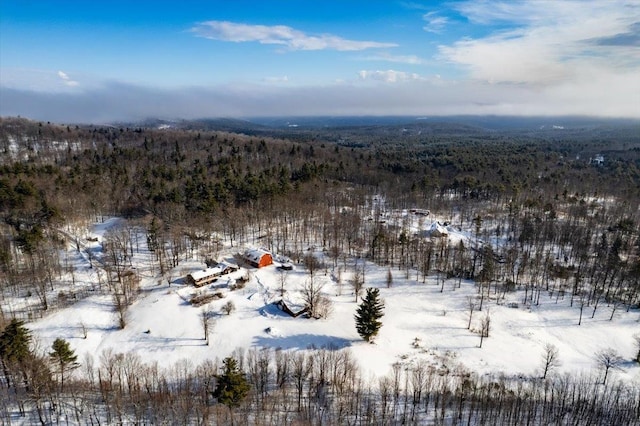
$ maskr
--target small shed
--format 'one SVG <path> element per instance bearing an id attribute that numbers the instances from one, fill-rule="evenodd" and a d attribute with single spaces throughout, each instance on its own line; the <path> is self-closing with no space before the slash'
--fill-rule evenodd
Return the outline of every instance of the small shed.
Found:
<path id="1" fill-rule="evenodd" d="M 263 249 L 247 249 L 243 255 L 244 260 L 254 267 L 259 268 L 267 266 L 273 264 L 273 259 L 271 253 Z"/>
<path id="2" fill-rule="evenodd" d="M 283 299 L 282 299 L 274 303 L 278 308 L 284 312 L 295 318 L 309 312 L 309 308 L 306 306 L 300 306 L 295 304 L 290 301 L 288 303 Z"/>

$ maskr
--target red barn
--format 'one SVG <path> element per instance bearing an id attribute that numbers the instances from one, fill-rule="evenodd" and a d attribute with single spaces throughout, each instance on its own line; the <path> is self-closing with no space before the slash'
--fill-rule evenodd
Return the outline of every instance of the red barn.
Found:
<path id="1" fill-rule="evenodd" d="M 268 251 L 261 249 L 247 249 L 243 256 L 244 260 L 253 266 L 259 268 L 270 265 L 273 263 L 272 255 Z"/>

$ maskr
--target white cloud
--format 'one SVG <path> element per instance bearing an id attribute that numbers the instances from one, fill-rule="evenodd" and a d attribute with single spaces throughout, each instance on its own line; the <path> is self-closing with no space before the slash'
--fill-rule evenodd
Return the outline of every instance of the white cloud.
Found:
<path id="1" fill-rule="evenodd" d="M 457 10 L 471 21 L 487 25 L 497 23 L 509 29 L 494 32 L 485 37 L 460 40 L 451 45 L 439 47 L 441 56 L 452 63 L 466 67 L 472 78 L 495 83 L 512 83 L 531 84 L 540 86 L 583 83 L 588 91 L 596 90 L 589 81 L 591 76 L 596 75 L 611 78 L 631 72 L 640 72 L 640 52 L 637 46 L 608 46 L 598 40 L 611 40 L 630 31 L 640 19 L 640 8 L 636 2 L 628 1 L 555 1 L 551 2 L 529 1 L 474 1 L 457 3 Z"/>
<path id="2" fill-rule="evenodd" d="M 272 44 L 285 46 L 292 50 L 324 50 L 355 51 L 373 48 L 385 48 L 398 46 L 394 43 L 349 40 L 330 34 L 310 35 L 290 27 L 282 25 L 271 26 L 255 25 L 225 21 L 205 21 L 191 28 L 191 32 L 200 37 L 217 40 L 236 42 L 257 42 L 263 44 Z"/>
<path id="3" fill-rule="evenodd" d="M 368 56 L 359 59 L 370 61 L 382 61 L 396 63 L 400 63 L 412 65 L 420 65 L 426 63 L 425 60 L 415 55 L 392 55 L 384 53 L 380 53 L 380 54 Z"/>
<path id="4" fill-rule="evenodd" d="M 449 21 L 448 17 L 438 16 L 437 13 L 432 11 L 423 15 L 423 19 L 426 23 L 423 29 L 428 32 L 435 33 L 441 33 L 446 25 Z"/>
<path id="5" fill-rule="evenodd" d="M 467 0 L 452 4 L 455 8 L 471 22 L 483 24 L 488 24 L 498 22 L 517 23 L 519 24 L 543 21 L 551 19 L 557 21 L 559 12 L 568 12 L 568 10 L 561 10 L 573 2 L 564 0 L 554 1 L 533 1 L 527 0 L 511 1 L 475 0 L 471 1 Z M 580 0 L 583 6 L 587 6 L 583 0 Z"/>
<path id="6" fill-rule="evenodd" d="M 403 81 L 422 80 L 423 78 L 419 75 L 415 73 L 409 73 L 400 71 L 390 70 L 362 70 L 358 72 L 358 74 L 361 80 L 376 80 L 385 82 L 389 83 L 393 83 Z"/>
<path id="7" fill-rule="evenodd" d="M 62 71 L 58 71 L 57 74 L 66 86 L 73 87 L 77 86 L 79 84 L 78 82 L 71 79 L 66 73 Z"/>

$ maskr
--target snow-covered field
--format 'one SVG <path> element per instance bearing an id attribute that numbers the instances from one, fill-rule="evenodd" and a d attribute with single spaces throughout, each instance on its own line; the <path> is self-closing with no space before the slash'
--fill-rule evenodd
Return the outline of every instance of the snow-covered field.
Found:
<path id="1" fill-rule="evenodd" d="M 67 339 L 82 361 L 86 353 L 98 360 L 103 350 L 138 353 L 143 360 L 167 367 L 178 361 L 187 359 L 196 364 L 204 360 L 229 356 L 237 348 L 266 347 L 298 351 L 327 346 L 349 349 L 359 362 L 366 379 L 389 374 L 394 363 L 428 363 L 466 369 L 480 374 L 539 375 L 545 343 L 557 346 L 562 364 L 557 371 L 577 374 L 596 370 L 595 352 L 612 347 L 626 360 L 621 370 L 612 373 L 619 378 L 640 384 L 640 366 L 630 361 L 635 354 L 632 336 L 640 330 L 640 311 L 618 309 L 610 322 L 611 307 L 601 304 L 592 320 L 590 307 L 585 309 L 582 325 L 578 326 L 579 307 L 569 307 L 569 297 L 558 300 L 542 295 L 538 306 L 509 308 L 509 302 L 520 302 L 523 296 L 520 292 L 507 293 L 506 301 L 485 300 L 482 312 L 474 312 L 471 330 L 480 328 L 479 322 L 488 311 L 491 317 L 491 332 L 479 349 L 480 335 L 467 329 L 469 315 L 468 297 L 478 295 L 474 283 L 463 281 L 457 289 L 458 279 L 446 280 L 443 293 L 434 275 L 425 282 L 416 281 L 415 272 L 406 280 L 405 271 L 393 270 L 393 285 L 387 289 L 387 268 L 365 263 L 365 287 L 378 287 L 385 302 L 383 326 L 374 344 L 365 343 L 355 331 L 354 315 L 357 305 L 349 282 L 354 270 L 354 259 L 348 260 L 339 285 L 330 259 L 326 259 L 327 267 L 315 272 L 314 281 L 325 284 L 323 290 L 333 303 L 332 314 L 326 319 L 291 318 L 272 303 L 280 299 L 281 273 L 277 263 L 261 269 L 244 268 L 214 283 L 215 289 L 195 289 L 184 281 L 185 274 L 205 268 L 204 263 L 185 261 L 172 271 L 170 284 L 149 267 L 151 254 L 144 249 L 134 256 L 134 266 L 141 278 L 139 298 L 129 307 L 126 329 L 119 329 L 111 298 L 103 293 L 89 296 L 71 306 L 27 324 L 46 351 L 58 336 Z M 76 286 L 95 286 L 99 265 L 89 269 L 89 259 L 69 247 L 76 270 Z M 303 265 L 296 264 L 293 270 L 286 272 L 286 291 L 292 299 L 310 276 Z M 116 218 L 94 226 L 91 232 L 98 240 L 89 243 L 96 257 L 100 257 L 102 239 L 106 230 L 119 224 Z M 202 307 L 194 307 L 189 301 L 195 294 L 217 290 L 225 296 Z M 209 346 L 205 343 L 202 324 L 202 308 L 215 313 Z M 224 281 L 248 274 L 250 279 L 242 289 L 230 290 Z M 230 315 L 223 314 L 220 308 L 231 300 L 236 308 Z M 239 248 L 226 248 L 220 256 L 228 258 Z M 467 238 L 462 233 L 450 238 Z"/>

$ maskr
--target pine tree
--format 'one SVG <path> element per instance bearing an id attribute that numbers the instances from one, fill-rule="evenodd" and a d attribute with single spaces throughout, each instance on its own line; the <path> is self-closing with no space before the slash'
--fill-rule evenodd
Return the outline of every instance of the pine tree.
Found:
<path id="1" fill-rule="evenodd" d="M 222 374 L 216 376 L 217 380 L 216 388 L 212 395 L 221 403 L 231 408 L 239 406 L 242 401 L 247 395 L 250 389 L 250 386 L 242 371 L 238 367 L 237 362 L 233 357 L 228 357 L 223 360 Z"/>
<path id="2" fill-rule="evenodd" d="M 11 363 L 24 361 L 31 354 L 30 350 L 31 334 L 29 330 L 24 326 L 24 322 L 23 322 L 14 318 L 6 327 L 0 336 L 0 357 L 3 361 Z"/>
<path id="3" fill-rule="evenodd" d="M 382 325 L 381 319 L 383 315 L 384 304 L 379 295 L 379 289 L 375 288 L 367 288 L 365 297 L 358 308 L 355 316 L 357 333 L 366 341 L 370 342 L 377 334 Z"/>
<path id="4" fill-rule="evenodd" d="M 59 369 L 61 380 L 61 391 L 64 387 L 64 382 L 65 372 L 78 367 L 77 356 L 74 351 L 70 348 L 69 344 L 65 339 L 57 338 L 52 345 L 52 352 L 48 353 L 51 360 Z"/>
<path id="5" fill-rule="evenodd" d="M 14 318 L 5 328 L 0 335 L 0 358 L 5 378 L 7 381 L 7 386 L 11 386 L 12 377 L 12 372 L 20 369 L 26 365 L 32 354 L 30 349 L 31 337 L 30 331 L 25 327 L 23 322 Z"/>

